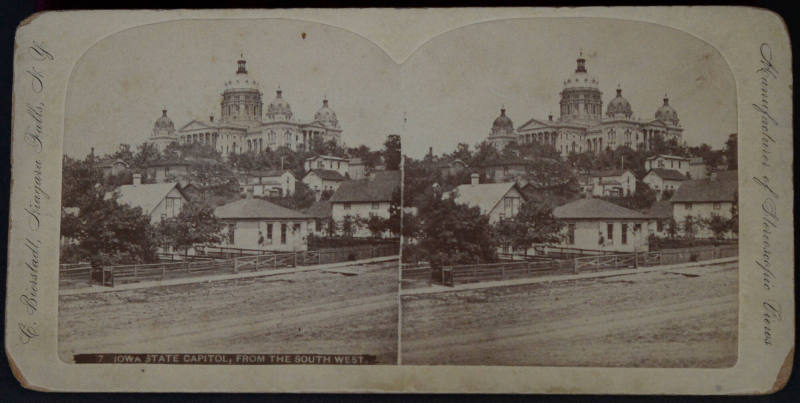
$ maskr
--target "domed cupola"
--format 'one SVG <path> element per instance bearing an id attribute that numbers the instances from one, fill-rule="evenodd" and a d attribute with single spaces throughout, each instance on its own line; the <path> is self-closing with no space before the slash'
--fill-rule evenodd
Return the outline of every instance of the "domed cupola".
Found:
<path id="1" fill-rule="evenodd" d="M 162 115 L 155 122 L 153 130 L 153 136 L 155 137 L 172 135 L 175 131 L 174 123 L 167 115 L 167 110 L 163 108 Z"/>
<path id="2" fill-rule="evenodd" d="M 325 97 L 323 100 L 323 105 L 316 113 L 313 120 L 323 123 L 327 127 L 335 128 L 338 127 L 338 120 L 336 115 L 334 111 L 329 107 L 328 101 Z"/>
<path id="3" fill-rule="evenodd" d="M 224 82 L 224 90 L 222 94 L 221 111 L 222 120 L 225 122 L 233 122 L 251 125 L 257 124 L 261 119 L 262 108 L 263 104 L 258 82 L 249 76 L 246 66 L 246 61 L 243 56 L 237 62 L 237 69 L 234 75 Z"/>
<path id="4" fill-rule="evenodd" d="M 622 95 L 622 89 L 618 86 L 616 93 L 616 97 L 611 100 L 608 105 L 606 111 L 606 116 L 612 118 L 631 118 L 632 114 L 632 109 L 630 104 Z"/>
<path id="5" fill-rule="evenodd" d="M 501 108 L 501 112 L 499 116 L 495 119 L 492 126 L 491 135 L 494 136 L 504 136 L 513 135 L 514 127 L 512 120 L 507 116 L 505 108 Z"/>
<path id="6" fill-rule="evenodd" d="M 562 121 L 577 121 L 585 123 L 589 123 L 599 121 L 602 116 L 602 94 L 599 88 L 599 80 L 594 76 L 588 73 L 586 65 L 586 61 L 581 52 L 577 61 L 577 66 L 573 74 L 563 82 L 563 89 L 561 93 L 560 108 L 560 117 Z"/>
<path id="7" fill-rule="evenodd" d="M 669 100 L 666 94 L 663 100 L 663 105 L 656 111 L 655 115 L 655 119 L 670 125 L 677 126 L 679 123 L 678 115 L 674 108 L 669 105 Z"/>
<path id="8" fill-rule="evenodd" d="M 287 121 L 291 120 L 292 116 L 291 108 L 289 104 L 282 96 L 282 91 L 279 86 L 276 92 L 276 97 L 268 106 L 267 110 L 266 115 L 269 120 L 278 121 Z"/>

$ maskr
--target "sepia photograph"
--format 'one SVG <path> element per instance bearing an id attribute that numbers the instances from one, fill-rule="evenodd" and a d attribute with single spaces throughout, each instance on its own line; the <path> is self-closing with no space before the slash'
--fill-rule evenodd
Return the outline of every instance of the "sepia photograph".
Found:
<path id="1" fill-rule="evenodd" d="M 405 134 L 402 279 L 402 364 L 407 365 L 506 365 L 622 367 L 731 367 L 737 362 L 738 292 L 738 205 L 736 88 L 731 70 L 714 47 L 683 32 L 651 24 L 608 19 L 574 18 L 509 20 L 477 24 L 444 34 L 425 45 L 407 62 L 406 99 L 420 100 L 409 104 L 407 130 Z"/>
<path id="2" fill-rule="evenodd" d="M 402 117 L 392 97 L 396 83 L 385 76 L 387 59 L 374 45 L 346 31 L 318 24 L 278 20 L 238 21 L 179 21 L 139 27 L 106 37 L 83 54 L 70 78 L 67 96 L 62 170 L 58 336 L 60 358 L 70 364 L 76 355 L 103 353 L 365 354 L 371 364 L 395 364 L 397 353 L 397 294 L 400 221 L 400 136 Z M 264 362 L 264 356 L 217 356 L 232 363 Z M 369 75 L 357 67 L 364 63 L 378 67 Z"/>

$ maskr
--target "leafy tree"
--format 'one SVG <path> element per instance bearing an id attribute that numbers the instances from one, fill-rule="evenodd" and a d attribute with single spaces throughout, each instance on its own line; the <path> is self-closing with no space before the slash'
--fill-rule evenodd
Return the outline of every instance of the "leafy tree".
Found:
<path id="1" fill-rule="evenodd" d="M 731 231 L 734 235 L 738 237 L 739 232 L 738 201 L 738 190 L 734 194 L 734 198 L 733 202 L 731 206 L 731 217 L 729 221 L 729 227 Z"/>
<path id="2" fill-rule="evenodd" d="M 161 155 L 156 146 L 152 143 L 148 142 L 143 142 L 138 148 L 137 152 L 133 155 L 132 166 L 136 168 L 142 169 L 147 167 L 151 163 L 156 161 L 160 159 Z"/>
<path id="3" fill-rule="evenodd" d="M 545 204 L 533 201 L 530 201 L 523 204 L 519 212 L 515 217 L 503 220 L 495 225 L 495 232 L 500 240 L 515 249 L 522 249 L 526 255 L 528 250 L 533 243 L 555 243 L 560 241 L 563 224 L 553 216 L 552 209 Z"/>
<path id="4" fill-rule="evenodd" d="M 332 218 L 334 217 L 329 217 L 325 224 L 325 226 L 324 233 L 330 238 L 336 236 L 338 230 L 338 226 L 337 222 Z"/>
<path id="5" fill-rule="evenodd" d="M 342 234 L 345 238 L 352 238 L 357 232 L 360 227 L 359 217 L 350 215 L 349 214 L 344 216 L 340 225 L 341 230 Z"/>
<path id="6" fill-rule="evenodd" d="M 180 250 L 184 252 L 185 257 L 188 253 L 188 249 L 196 245 L 221 242 L 222 238 L 222 225 L 216 218 L 211 207 L 191 203 L 183 206 L 179 216 L 163 220 L 157 227 L 157 232 L 163 245 L 172 247 L 175 250 Z"/>
<path id="7" fill-rule="evenodd" d="M 399 135 L 389 135 L 384 143 L 384 148 L 383 157 L 385 164 L 387 170 L 399 170 L 399 166 L 401 161 L 401 140 Z"/>
<path id="8" fill-rule="evenodd" d="M 728 166 L 728 170 L 738 170 L 738 146 L 737 133 L 733 133 L 729 135 L 728 139 L 725 143 L 724 153 L 726 161 Z"/>
<path id="9" fill-rule="evenodd" d="M 399 185 L 395 190 L 392 195 L 392 200 L 390 201 L 389 212 L 390 214 L 388 219 L 386 219 L 385 225 L 387 230 L 394 236 L 399 236 L 401 232 L 401 191 Z"/>
<path id="10" fill-rule="evenodd" d="M 388 229 L 387 221 L 388 220 L 376 215 L 371 215 L 366 221 L 366 226 L 369 231 L 373 237 L 377 238 L 382 237 L 383 233 Z"/>
<path id="11" fill-rule="evenodd" d="M 303 210 L 309 208 L 316 200 L 314 192 L 304 183 L 300 181 L 295 181 L 295 192 L 292 194 L 274 198 L 268 198 L 269 201 L 284 207 L 295 210 Z"/>
<path id="12" fill-rule="evenodd" d="M 674 240 L 677 236 L 679 231 L 677 223 L 673 217 L 669 217 L 666 221 L 666 231 L 669 238 L 669 239 Z"/>
<path id="13" fill-rule="evenodd" d="M 320 194 L 320 201 L 326 201 L 330 199 L 333 195 L 335 192 L 336 191 L 329 189 L 325 189 L 327 190 L 323 190 Z"/>
<path id="14" fill-rule="evenodd" d="M 478 263 L 492 262 L 496 260 L 496 247 L 497 243 L 492 231 L 488 216 L 482 214 L 479 208 L 456 203 L 452 197 L 442 198 L 441 192 L 430 188 L 425 194 L 419 212 L 419 233 L 420 239 L 419 246 L 423 255 L 427 258 L 433 268 L 438 269 L 444 265 L 453 264 Z"/>
<path id="15" fill-rule="evenodd" d="M 713 232 L 714 238 L 719 240 L 723 239 L 725 235 L 730 229 L 730 220 L 726 219 L 721 216 L 716 214 L 712 214 L 709 218 L 705 219 L 704 224 L 706 226 Z"/>
<path id="16" fill-rule="evenodd" d="M 684 220 L 682 224 L 683 233 L 688 239 L 693 240 L 696 236 L 700 229 L 700 221 L 696 220 L 692 215 L 687 215 Z"/>

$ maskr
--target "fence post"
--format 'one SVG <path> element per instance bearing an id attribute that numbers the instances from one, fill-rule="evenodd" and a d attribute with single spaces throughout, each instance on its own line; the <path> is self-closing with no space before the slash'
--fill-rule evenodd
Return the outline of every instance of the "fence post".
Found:
<path id="1" fill-rule="evenodd" d="M 273 269 L 276 269 L 277 267 L 277 254 L 273 254 Z"/>
<path id="2" fill-rule="evenodd" d="M 578 260 L 579 259 L 575 258 L 573 260 L 573 270 L 574 274 L 578 274 Z"/>
<path id="3" fill-rule="evenodd" d="M 238 258 L 233 258 L 233 265 L 234 273 L 238 273 Z"/>
<path id="4" fill-rule="evenodd" d="M 293 267 L 297 267 L 297 253 L 294 253 L 293 256 Z"/>
<path id="5" fill-rule="evenodd" d="M 638 264 L 638 252 L 634 252 L 634 268 L 638 269 L 639 265 Z"/>
<path id="6" fill-rule="evenodd" d="M 166 266 L 163 262 L 161 265 L 162 269 L 162 273 L 161 280 L 164 280 L 166 276 Z"/>

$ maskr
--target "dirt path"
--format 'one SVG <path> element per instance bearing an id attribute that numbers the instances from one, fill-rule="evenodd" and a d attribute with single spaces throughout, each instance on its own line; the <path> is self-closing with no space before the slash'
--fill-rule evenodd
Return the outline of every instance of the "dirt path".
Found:
<path id="1" fill-rule="evenodd" d="M 378 362 L 393 363 L 396 357 L 397 317 L 397 262 L 351 267 L 355 275 L 320 272 L 306 272 L 270 277 L 171 286 L 97 294 L 60 297 L 59 350 L 62 360 L 71 361 L 72 354 L 102 352 L 158 352 L 339 353 L 378 355 Z"/>
<path id="2" fill-rule="evenodd" d="M 403 364 L 440 364 L 594 366 L 715 367 L 734 365 L 736 358 L 737 290 L 736 264 L 696 269 L 693 273 L 651 273 L 609 278 L 568 281 L 543 285 L 536 284 L 448 293 L 403 297 Z"/>

